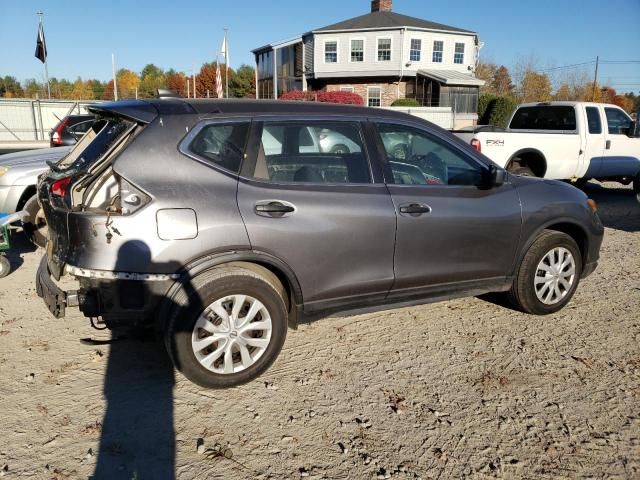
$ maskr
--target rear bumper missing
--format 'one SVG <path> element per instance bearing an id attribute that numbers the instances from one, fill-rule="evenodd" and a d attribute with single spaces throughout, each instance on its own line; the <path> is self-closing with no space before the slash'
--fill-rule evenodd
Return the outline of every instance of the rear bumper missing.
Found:
<path id="1" fill-rule="evenodd" d="M 77 291 L 73 291 L 65 292 L 57 286 L 51 278 L 51 274 L 46 255 L 41 259 L 36 276 L 36 289 L 37 293 L 43 300 L 49 310 L 55 318 L 64 318 L 67 307 L 71 307 L 78 306 L 78 295 Z"/>

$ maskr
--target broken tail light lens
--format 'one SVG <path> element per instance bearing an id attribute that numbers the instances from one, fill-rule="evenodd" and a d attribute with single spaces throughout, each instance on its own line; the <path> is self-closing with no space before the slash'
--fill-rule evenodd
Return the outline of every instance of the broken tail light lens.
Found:
<path id="1" fill-rule="evenodd" d="M 72 178 L 70 177 L 64 177 L 53 182 L 51 186 L 51 191 L 52 195 L 60 197 L 64 197 L 66 194 Z"/>
<path id="2" fill-rule="evenodd" d="M 479 139 L 472 139 L 470 143 L 471 147 L 475 149 L 476 151 L 481 152 L 481 143 Z"/>

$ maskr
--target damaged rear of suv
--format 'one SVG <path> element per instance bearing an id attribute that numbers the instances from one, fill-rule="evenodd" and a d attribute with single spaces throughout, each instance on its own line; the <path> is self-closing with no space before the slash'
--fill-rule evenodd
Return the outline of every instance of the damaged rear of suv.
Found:
<path id="1" fill-rule="evenodd" d="M 50 239 L 36 279 L 37 290 L 54 316 L 63 318 L 68 307 L 76 307 L 96 325 L 113 329 L 153 326 L 162 334 L 174 367 L 200 386 L 218 388 L 238 385 L 256 378 L 274 362 L 284 343 L 288 326 L 335 312 L 373 310 L 492 292 L 504 292 L 513 305 L 528 313 L 543 315 L 557 312 L 571 300 L 580 280 L 596 269 L 603 232 L 594 202 L 579 190 L 562 182 L 513 176 L 446 131 L 415 117 L 387 110 L 305 102 L 206 100 L 165 99 L 108 103 L 88 107 L 97 120 L 75 148 L 39 180 L 38 193 L 49 227 Z M 68 274 L 78 281 L 78 289 L 63 291 L 56 281 Z"/>

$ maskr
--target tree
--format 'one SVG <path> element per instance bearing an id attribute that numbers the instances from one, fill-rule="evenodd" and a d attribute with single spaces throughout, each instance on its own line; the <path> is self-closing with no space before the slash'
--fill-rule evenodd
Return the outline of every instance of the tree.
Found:
<path id="1" fill-rule="evenodd" d="M 149 98 L 155 97 L 157 89 L 166 87 L 166 78 L 163 70 L 153 64 L 148 64 L 142 69 L 140 76 L 139 96 Z"/>
<path id="2" fill-rule="evenodd" d="M 494 93 L 500 96 L 507 96 L 512 94 L 513 90 L 513 85 L 509 71 L 503 64 L 495 71 L 491 80 L 491 86 L 493 93 Z"/>
<path id="3" fill-rule="evenodd" d="M 18 80 L 12 76 L 6 76 L 4 77 L 0 77 L 0 97 L 13 98 L 20 97 L 24 97 L 24 91 Z"/>
<path id="4" fill-rule="evenodd" d="M 134 98 L 136 95 L 136 91 L 138 88 L 140 83 L 140 79 L 138 75 L 134 72 L 128 69 L 122 68 L 116 73 L 116 77 L 118 92 L 118 99 L 127 98 Z"/>
<path id="5" fill-rule="evenodd" d="M 47 92 L 46 91 L 46 86 L 40 83 L 36 79 L 32 78 L 26 80 L 24 84 L 25 95 L 27 98 L 46 97 Z"/>
<path id="6" fill-rule="evenodd" d="M 196 77 L 196 84 L 197 96 L 215 98 L 217 97 L 216 88 L 216 74 L 218 66 L 215 62 L 203 64 L 199 73 Z M 225 72 L 226 66 L 225 64 L 220 64 L 219 67 L 221 71 L 221 81 L 222 79 L 223 92 L 225 92 L 225 86 L 226 76 Z M 236 73 L 229 67 L 229 79 L 230 81 Z M 231 86 L 231 80 L 230 82 L 230 88 Z M 231 94 L 231 89 L 229 93 Z"/>
<path id="7" fill-rule="evenodd" d="M 524 75 L 520 87 L 520 101 L 523 103 L 537 101 L 547 101 L 551 100 L 551 85 L 549 77 L 543 73 L 538 73 L 534 71 L 527 71 Z"/>
<path id="8" fill-rule="evenodd" d="M 69 99 L 78 100 L 91 100 L 95 99 L 93 90 L 88 82 L 84 82 L 79 76 L 75 82 L 74 82 L 72 90 L 69 92 L 68 97 Z"/>
<path id="9" fill-rule="evenodd" d="M 491 93 L 495 93 L 493 89 L 493 80 L 497 70 L 497 65 L 490 63 L 478 63 L 475 72 L 475 77 L 486 82 L 484 85 L 480 87 L 480 94 Z"/>
<path id="10" fill-rule="evenodd" d="M 166 87 L 174 92 L 179 95 L 185 97 L 187 96 L 186 81 L 186 77 L 184 73 L 180 72 L 179 73 L 172 69 L 166 72 L 165 78 L 166 82 Z"/>
<path id="11" fill-rule="evenodd" d="M 565 101 L 572 100 L 572 93 L 571 89 L 569 85 L 565 83 L 563 83 L 558 88 L 554 94 L 552 99 L 559 101 Z"/>
<path id="12" fill-rule="evenodd" d="M 250 97 L 251 98 L 255 97 L 255 69 L 243 63 L 238 69 L 229 79 L 229 89 L 231 97 L 242 98 Z"/>
<path id="13" fill-rule="evenodd" d="M 114 84 L 113 80 L 110 80 L 105 86 L 103 93 L 101 98 L 104 100 L 113 100 L 115 99 L 114 94 Z"/>

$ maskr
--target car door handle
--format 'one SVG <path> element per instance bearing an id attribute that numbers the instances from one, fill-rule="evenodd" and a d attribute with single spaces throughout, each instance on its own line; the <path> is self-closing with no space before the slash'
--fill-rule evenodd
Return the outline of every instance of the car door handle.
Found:
<path id="1" fill-rule="evenodd" d="M 432 210 L 430 206 L 423 204 L 411 203 L 413 204 L 402 205 L 399 209 L 400 213 L 407 214 L 413 216 L 419 216 L 423 214 L 431 213 Z"/>
<path id="2" fill-rule="evenodd" d="M 258 215 L 276 217 L 281 217 L 286 214 L 291 213 L 295 211 L 295 207 L 291 205 L 278 201 L 273 200 L 271 201 L 260 202 L 255 205 L 255 211 Z"/>
<path id="3" fill-rule="evenodd" d="M 608 150 L 611 148 L 611 144 L 612 144 L 611 140 L 607 140 L 605 145 L 605 149 Z"/>

